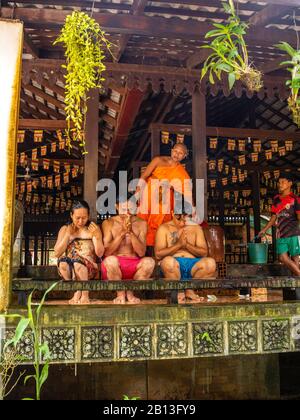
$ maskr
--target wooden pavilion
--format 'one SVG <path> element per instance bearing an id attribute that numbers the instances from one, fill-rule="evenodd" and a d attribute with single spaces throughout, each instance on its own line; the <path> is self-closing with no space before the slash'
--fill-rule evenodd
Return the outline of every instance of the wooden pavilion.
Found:
<path id="1" fill-rule="evenodd" d="M 292 171 L 299 182 L 296 187 L 300 192 L 300 133 L 293 121 L 287 105 L 288 90 L 285 83 L 289 74 L 279 66 L 286 56 L 273 45 L 283 40 L 296 47 L 300 21 L 300 0 L 235 1 L 241 19 L 250 23 L 250 29 L 246 38 L 251 60 L 264 75 L 264 86 L 257 94 L 250 93 L 238 82 L 230 93 L 226 79 L 211 86 L 206 79 L 200 82 L 201 69 L 208 52 L 200 47 L 206 43 L 205 35 L 213 23 L 225 22 L 226 17 L 220 0 L 79 0 L 45 0 L 12 2 L 0 0 L 0 19 L 23 21 L 24 37 L 18 132 L 16 197 L 24 206 L 23 245 L 22 264 L 47 265 L 51 259 L 49 252 L 58 229 L 67 219 L 72 200 L 82 197 L 90 203 L 93 220 L 97 218 L 95 185 L 102 177 L 117 179 L 119 170 L 128 170 L 129 179 L 138 177 L 143 167 L 156 155 L 167 153 L 181 134 L 190 152 L 185 164 L 192 177 L 205 180 L 205 216 L 208 221 L 224 227 L 229 224 L 244 224 L 247 229 L 247 240 L 250 240 L 250 215 L 254 216 L 254 234 L 261 230 L 261 215 L 268 214 L 280 170 Z M 139 308 L 135 313 L 126 308 L 120 309 L 109 319 L 105 308 L 96 314 L 91 308 L 87 315 L 71 311 L 65 324 L 59 322 L 56 314 L 47 307 L 47 329 L 73 330 L 75 344 L 73 354 L 59 353 L 56 361 L 76 362 L 162 359 L 170 357 L 188 357 L 296 351 L 299 343 L 291 337 L 291 328 L 299 309 L 296 303 L 283 306 L 279 303 L 273 305 L 254 303 L 241 311 L 236 308 L 223 312 L 222 305 L 211 308 L 184 309 L 184 316 L 177 307 L 169 307 L 166 319 L 162 314 L 165 309 L 158 306 L 149 319 L 146 307 Z M 75 140 L 69 153 L 66 147 L 63 131 L 66 126 L 64 107 L 64 50 L 58 45 L 52 46 L 66 18 L 73 10 L 83 10 L 92 15 L 107 33 L 114 46 L 113 57 L 107 54 L 104 88 L 91 92 L 88 106 L 86 140 L 87 155 L 83 156 Z M 273 272 L 285 275 L 272 281 L 264 268 L 254 271 L 252 266 L 252 275 L 262 275 L 255 285 L 279 288 L 297 286 L 300 280 L 288 278 L 280 267 Z M 127 334 L 125 318 L 139 327 L 134 327 L 137 336 L 145 336 L 158 343 L 155 348 L 142 338 L 140 354 L 117 341 Z M 165 353 L 159 342 L 163 318 L 168 323 L 170 343 L 174 339 Z M 211 333 L 216 345 L 203 344 L 196 338 L 206 325 L 212 326 Z M 88 348 L 88 340 L 93 326 L 99 348 L 92 353 Z M 241 328 L 241 344 L 234 344 L 235 328 Z M 16 279 L 14 290 L 24 290 L 24 283 Z M 109 351 L 102 348 L 101 337 L 109 342 Z M 183 352 L 176 345 L 183 340 L 187 344 Z M 236 287 L 249 286 L 249 282 L 241 280 Z M 208 283 L 202 287 L 218 287 Z M 36 270 L 41 275 L 43 266 Z M 240 267 L 231 273 L 240 273 Z M 62 286 L 61 290 L 67 290 L 69 286 Z M 251 328 L 245 332 L 246 324 Z"/>

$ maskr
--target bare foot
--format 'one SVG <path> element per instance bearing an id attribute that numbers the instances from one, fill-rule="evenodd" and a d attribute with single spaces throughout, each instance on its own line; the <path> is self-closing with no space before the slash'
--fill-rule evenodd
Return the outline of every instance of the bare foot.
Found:
<path id="1" fill-rule="evenodd" d="M 197 295 L 194 291 L 186 291 L 185 294 L 186 300 L 187 298 L 190 302 L 191 303 L 198 303 L 204 301 L 204 297 L 201 297 Z"/>
<path id="2" fill-rule="evenodd" d="M 117 296 L 113 301 L 114 304 L 125 304 L 126 302 L 125 296 Z"/>
<path id="3" fill-rule="evenodd" d="M 73 297 L 73 298 L 68 301 L 69 304 L 79 304 L 80 302 L 81 296 L 81 292 L 76 292 Z"/>
<path id="4" fill-rule="evenodd" d="M 185 294 L 184 292 L 180 292 L 179 294 L 178 292 L 178 304 L 182 304 L 186 303 L 186 299 Z"/>
<path id="5" fill-rule="evenodd" d="M 127 297 L 128 303 L 132 304 L 136 304 L 140 303 L 140 299 L 134 296 L 135 295 L 131 292 L 127 292 Z"/>
<path id="6" fill-rule="evenodd" d="M 89 298 L 87 297 L 82 297 L 79 301 L 78 303 L 81 304 L 89 304 L 91 303 Z"/>
<path id="7" fill-rule="evenodd" d="M 125 304 L 126 302 L 126 292 L 124 291 L 120 291 L 122 292 L 117 292 L 117 296 L 113 301 L 114 304 Z"/>

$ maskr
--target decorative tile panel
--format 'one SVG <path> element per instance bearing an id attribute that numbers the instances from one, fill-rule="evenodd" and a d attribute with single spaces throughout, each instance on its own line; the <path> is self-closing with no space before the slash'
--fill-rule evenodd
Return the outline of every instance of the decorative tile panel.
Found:
<path id="1" fill-rule="evenodd" d="M 196 355 L 222 354 L 224 351 L 223 322 L 204 322 L 202 323 L 193 324 L 193 354 Z"/>
<path id="2" fill-rule="evenodd" d="M 82 341 L 81 345 L 82 353 L 82 359 L 112 359 L 114 355 L 114 327 L 108 326 L 103 327 L 83 327 L 81 331 Z"/>
<path id="3" fill-rule="evenodd" d="M 29 361 L 33 361 L 34 359 L 34 350 L 33 335 L 31 331 L 30 330 L 26 330 L 23 336 L 20 340 L 17 346 L 17 351 L 21 358 L 24 358 L 24 362 Z M 11 328 L 5 330 L 4 337 L 4 342 L 8 340 L 12 339 L 15 333 L 15 329 Z"/>
<path id="4" fill-rule="evenodd" d="M 75 328 L 44 328 L 42 331 L 42 341 L 48 344 L 52 361 L 66 361 L 75 360 Z"/>
<path id="5" fill-rule="evenodd" d="M 295 349 L 299 351 L 300 349 L 300 317 L 298 316 L 292 318 L 292 325 L 291 336 L 294 343 Z"/>
<path id="6" fill-rule="evenodd" d="M 290 349 L 290 328 L 288 318 L 283 320 L 270 320 L 262 321 L 263 333 L 263 351 L 282 351 Z"/>
<path id="7" fill-rule="evenodd" d="M 152 358 L 152 330 L 151 326 L 142 325 L 136 326 L 121 326 L 120 329 L 119 345 L 120 347 L 120 358 Z"/>
<path id="8" fill-rule="evenodd" d="M 183 325 L 157 325 L 157 357 L 186 356 L 188 351 L 187 334 L 187 326 L 182 324 Z"/>
<path id="9" fill-rule="evenodd" d="M 258 344 L 257 321 L 234 321 L 228 323 L 228 331 L 229 349 L 229 353 L 247 353 L 256 352 L 258 349 Z"/>

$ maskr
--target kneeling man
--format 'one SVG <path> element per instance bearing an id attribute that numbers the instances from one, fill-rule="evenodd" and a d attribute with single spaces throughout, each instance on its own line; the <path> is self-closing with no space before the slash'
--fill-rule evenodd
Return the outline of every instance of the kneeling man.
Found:
<path id="1" fill-rule="evenodd" d="M 117 206 L 118 215 L 111 218 L 103 222 L 102 226 L 105 251 L 105 258 L 101 266 L 103 280 L 146 280 L 151 278 L 155 265 L 154 259 L 145 256 L 146 248 L 147 222 L 131 214 L 127 207 L 128 203 L 119 199 Z M 126 296 L 129 303 L 139 303 L 141 300 L 134 296 L 133 291 L 117 291 L 117 296 L 113 302 L 117 304 L 124 304 L 126 301 Z"/>
<path id="2" fill-rule="evenodd" d="M 157 259 L 161 260 L 160 265 L 166 279 L 182 280 L 202 278 L 215 278 L 216 264 L 214 259 L 207 257 L 208 250 L 205 237 L 202 228 L 197 224 L 191 222 L 189 216 L 182 214 L 173 214 L 173 220 L 160 226 L 157 232 L 155 246 L 155 254 Z M 178 303 L 184 303 L 188 300 L 195 303 L 203 300 L 192 290 L 185 290 L 187 291 L 178 293 Z"/>

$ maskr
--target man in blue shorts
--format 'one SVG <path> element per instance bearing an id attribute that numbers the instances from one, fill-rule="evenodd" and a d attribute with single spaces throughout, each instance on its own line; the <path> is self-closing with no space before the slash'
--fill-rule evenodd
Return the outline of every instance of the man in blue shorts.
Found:
<path id="1" fill-rule="evenodd" d="M 175 280 L 202 279 L 215 277 L 216 267 L 215 259 L 207 257 L 208 250 L 204 234 L 202 228 L 197 224 L 191 222 L 189 216 L 185 214 L 174 214 L 171 221 L 161 225 L 157 232 L 155 242 L 155 254 L 157 259 L 160 260 L 160 266 L 165 278 Z M 183 303 L 189 301 L 197 303 L 203 300 L 193 290 L 185 290 L 187 291 L 178 293 L 178 302 Z"/>

